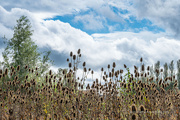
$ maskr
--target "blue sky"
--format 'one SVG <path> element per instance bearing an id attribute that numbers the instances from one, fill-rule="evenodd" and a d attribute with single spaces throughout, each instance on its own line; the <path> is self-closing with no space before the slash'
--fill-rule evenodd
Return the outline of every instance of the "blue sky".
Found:
<path id="1" fill-rule="evenodd" d="M 137 20 L 136 17 L 132 16 L 129 17 L 129 19 L 123 19 L 125 20 L 121 22 L 113 21 L 108 19 L 105 21 L 103 21 L 103 23 L 104 27 L 99 29 L 99 28 L 90 29 L 85 27 L 83 22 L 81 21 L 75 21 L 75 18 L 77 15 L 67 15 L 63 16 L 56 16 L 53 18 L 48 18 L 43 20 L 59 20 L 63 22 L 68 23 L 73 27 L 81 30 L 91 35 L 91 34 L 98 33 L 106 33 L 118 31 L 131 31 L 137 33 L 144 30 L 150 31 L 154 33 L 164 32 L 166 31 L 162 28 L 157 26 L 158 25 L 153 25 L 153 23 L 149 20 L 147 19 Z M 79 13 L 78 15 L 84 15 L 89 14 L 87 13 Z M 109 26 L 114 26 L 114 29 L 109 29 Z M 122 14 L 126 14 L 126 12 L 121 12 Z M 118 10 L 114 12 L 120 12 Z"/>
<path id="2" fill-rule="evenodd" d="M 10 0 L 6 1 L 0 1 L 0 37 L 6 36 L 9 40 L 13 35 L 13 28 L 16 24 L 16 21 L 20 16 L 25 15 L 30 19 L 34 32 L 32 38 L 41 51 L 51 50 L 50 58 L 56 63 L 50 68 L 55 71 L 59 68 L 66 68 L 67 64 L 66 61 L 70 51 L 76 52 L 80 48 L 82 52 L 82 61 L 87 61 L 87 66 L 96 71 L 94 76 L 99 77 L 101 67 L 107 68 L 107 64 L 112 64 L 113 62 L 117 62 L 117 69 L 123 68 L 126 63 L 133 73 L 133 65 L 140 65 L 139 60 L 143 56 L 145 65 L 152 65 L 159 60 L 162 67 L 165 62 L 170 63 L 173 59 L 176 66 L 176 62 L 180 57 L 179 53 L 180 51 L 180 20 L 179 22 L 180 14 L 180 1 L 174 0 L 168 1 L 170 0 L 123 0 L 119 1 L 115 0 L 75 0 L 77 1 L 69 0 L 64 1 L 54 0 L 46 0 L 42 1 L 32 0 L 31 2 L 18 0 L 14 4 L 14 0 Z M 2 52 L 5 46 L 0 38 L 0 61 L 3 61 Z M 82 72 L 82 67 L 78 70 Z"/>

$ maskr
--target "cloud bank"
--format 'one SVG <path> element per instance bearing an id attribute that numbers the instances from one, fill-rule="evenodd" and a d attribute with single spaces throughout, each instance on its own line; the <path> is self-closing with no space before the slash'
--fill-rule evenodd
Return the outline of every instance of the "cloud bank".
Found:
<path id="1" fill-rule="evenodd" d="M 145 65 L 153 65 L 157 60 L 161 61 L 161 67 L 166 62 L 170 63 L 171 59 L 176 61 L 179 59 L 180 43 L 178 37 L 169 37 L 169 34 L 178 36 L 179 29 L 178 27 L 180 23 L 178 22 L 179 14 L 179 2 L 174 0 L 171 2 L 158 0 L 153 2 L 143 1 L 138 0 L 135 2 L 130 1 L 132 0 L 118 2 L 114 0 L 110 1 L 102 1 L 104 0 L 90 2 L 80 0 L 75 2 L 70 0 L 62 2 L 63 1 L 46 1 L 42 2 L 37 1 L 32 4 L 25 1 L 21 1 L 11 4 L 14 0 L 10 0 L 8 3 L 1 1 L 0 12 L 0 29 L 1 27 L 0 37 L 5 36 L 10 39 L 13 35 L 13 28 L 16 24 L 16 20 L 22 15 L 27 15 L 31 22 L 33 31 L 34 29 L 33 39 L 40 49 L 47 48 L 58 54 L 67 54 L 71 51 L 75 52 L 80 48 L 82 52 L 82 59 L 81 65 L 85 60 L 87 63 L 87 67 L 96 70 L 96 77 L 100 76 L 98 73 L 101 67 L 107 68 L 107 64 L 117 63 L 117 69 L 123 69 L 123 64 L 127 64 L 133 73 L 133 65 L 140 65 L 139 60 L 143 56 Z M 167 32 L 154 33 L 146 30 L 136 33 L 130 31 L 122 32 L 115 31 L 110 33 L 98 34 L 98 33 L 90 35 L 80 29 L 72 27 L 69 23 L 66 23 L 59 20 L 44 20 L 47 18 L 52 18 L 57 15 L 74 14 L 82 11 L 86 11 L 90 9 L 96 10 L 94 11 L 96 12 L 86 15 L 75 16 L 75 22 L 84 21 L 84 26 L 88 29 L 103 29 L 107 19 L 115 21 L 123 22 L 124 18 L 129 19 L 130 16 L 135 15 L 139 19 L 147 18 L 153 21 L 154 24 L 164 27 Z M 127 13 L 123 14 L 120 12 L 113 12 L 115 11 L 114 7 L 118 9 L 127 9 Z M 57 55 L 55 61 L 62 62 L 63 64 L 66 62 L 59 60 Z M 57 70 L 60 66 L 52 66 L 52 69 Z M 4 46 L 0 44 L 0 51 L 2 51 Z M 67 56 L 64 56 L 65 61 Z M 60 60 L 64 57 L 62 55 Z M 2 60 L 1 56 L 0 60 Z"/>

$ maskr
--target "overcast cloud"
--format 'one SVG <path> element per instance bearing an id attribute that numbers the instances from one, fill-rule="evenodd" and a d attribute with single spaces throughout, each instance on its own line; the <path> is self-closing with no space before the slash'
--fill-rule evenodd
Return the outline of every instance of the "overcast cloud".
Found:
<path id="1" fill-rule="evenodd" d="M 26 0 L 18 0 L 20 1 L 9 0 L 8 2 L 0 1 L 0 37 L 5 36 L 10 39 L 13 35 L 13 28 L 16 24 L 16 20 L 22 15 L 26 15 L 30 19 L 34 33 L 32 38 L 41 50 L 48 49 L 53 51 L 52 58 L 54 58 L 57 64 L 50 68 L 56 71 L 59 67 L 64 67 L 65 61 L 70 51 L 76 52 L 80 47 L 82 54 L 82 62 L 87 61 L 87 67 L 91 67 L 92 69 L 96 70 L 95 74 L 96 78 L 100 76 L 100 71 L 101 67 L 107 67 L 107 64 L 117 63 L 117 69 L 123 68 L 123 64 L 127 64 L 133 73 L 133 65 L 140 65 L 139 60 L 143 56 L 145 65 L 151 65 L 160 60 L 161 62 L 161 67 L 166 62 L 170 63 L 171 60 L 175 60 L 175 64 L 180 57 L 179 53 L 180 49 L 179 32 L 180 21 L 179 23 L 180 3 L 178 0 L 172 0 L 170 3 L 166 0 L 152 0 L 151 2 L 144 0 L 128 1 L 124 0 L 120 2 L 107 0 L 90 0 L 82 0 L 74 1 L 70 0 L 64 1 L 51 1 L 47 0 L 43 1 L 33 1 L 29 2 Z M 165 32 L 154 33 L 146 30 L 136 33 L 130 30 L 128 31 L 113 31 L 113 26 L 107 24 L 107 20 L 122 22 L 133 15 L 139 19 L 145 18 L 151 20 L 154 25 L 157 25 L 165 29 Z M 113 32 L 107 33 L 95 33 L 90 35 L 81 29 L 75 28 L 68 23 L 63 22 L 59 20 L 43 20 L 47 18 L 52 18 L 58 15 L 76 14 L 82 11 L 87 11 L 90 9 L 94 10 L 89 14 L 77 15 L 74 20 L 76 22 L 82 22 L 85 28 L 93 30 L 100 30 L 108 26 Z M 117 9 L 128 10 L 127 14 L 123 14 L 120 12 L 115 12 L 110 7 L 114 7 Z M 0 46 L 0 55 L 4 48 L 1 39 Z M 0 57 L 0 61 L 2 61 L 2 57 Z M 58 64 L 59 61 L 63 64 Z"/>

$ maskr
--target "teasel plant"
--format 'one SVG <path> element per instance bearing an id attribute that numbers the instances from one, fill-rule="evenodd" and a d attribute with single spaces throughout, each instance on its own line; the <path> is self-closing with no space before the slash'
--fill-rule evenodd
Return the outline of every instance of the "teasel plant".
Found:
<path id="1" fill-rule="evenodd" d="M 108 72 L 101 68 L 101 75 L 100 79 L 96 78 L 92 78 L 93 82 L 91 86 L 89 84 L 86 86 L 86 90 L 83 89 L 84 85 L 83 81 L 85 81 L 89 73 L 94 73 L 92 69 L 87 69 L 86 63 L 82 63 L 83 70 L 83 74 L 82 78 L 76 78 L 75 72 L 79 66 L 74 65 L 79 59 L 70 52 L 70 59 L 67 59 L 68 67 L 67 71 L 62 72 L 62 76 L 58 76 L 50 69 L 43 78 L 38 79 L 37 69 L 30 68 L 29 66 L 20 66 L 19 69 L 24 69 L 30 73 L 25 76 L 24 81 L 19 81 L 18 69 L 13 68 L 10 70 L 0 70 L 0 78 L 1 82 L 0 91 L 0 114 L 0 119 L 27 119 L 31 120 L 36 119 L 42 120 L 43 119 L 55 119 L 59 120 L 64 119 L 100 119 L 105 120 L 110 119 L 114 120 L 125 119 L 131 119 L 135 120 L 142 119 L 165 119 L 163 118 L 172 119 L 179 119 L 180 103 L 180 94 L 177 88 L 178 81 L 174 80 L 173 89 L 164 89 L 169 86 L 167 81 L 173 81 L 174 78 L 169 77 L 167 78 L 159 77 L 158 82 L 154 81 L 156 79 L 147 74 L 150 70 L 150 66 L 145 72 L 145 66 L 139 72 L 135 65 L 135 75 L 130 73 L 128 67 L 124 63 L 124 67 L 128 72 L 122 77 L 123 69 L 114 70 L 117 68 L 115 61 L 112 65 L 112 69 L 108 64 Z M 105 81 L 104 85 L 101 83 L 101 78 Z M 144 70 L 144 71 L 142 78 L 140 72 Z M 8 81 L 6 81 L 6 74 L 8 74 Z M 2 85 L 8 86 L 6 88 Z M 42 82 L 39 80 L 42 79 Z"/>

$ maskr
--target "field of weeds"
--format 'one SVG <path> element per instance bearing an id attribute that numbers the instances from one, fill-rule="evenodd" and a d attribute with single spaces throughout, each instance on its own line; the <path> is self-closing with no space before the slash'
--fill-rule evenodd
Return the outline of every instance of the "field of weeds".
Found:
<path id="1" fill-rule="evenodd" d="M 70 59 L 67 60 L 69 68 L 66 74 L 64 71 L 62 77 L 58 78 L 52 74 L 51 69 L 49 72 L 43 79 L 44 82 L 37 81 L 35 78 L 38 68 L 34 69 L 34 70 L 27 66 L 17 66 L 16 68 L 13 66 L 9 69 L 0 70 L 0 120 L 51 120 L 49 119 L 58 120 L 180 120 L 180 94 L 177 86 L 178 82 L 175 80 L 175 76 L 171 77 L 161 78 L 150 77 L 149 72 L 149 65 L 146 69 L 144 65 L 141 66 L 141 70 L 138 70 L 136 66 L 134 66 L 134 74 L 129 74 L 126 80 L 123 75 L 122 77 L 123 69 L 116 68 L 116 64 L 108 65 L 108 73 L 102 68 L 101 70 L 103 74 L 102 78 L 105 84 L 101 84 L 99 79 L 96 79 L 90 87 L 89 83 L 86 87 L 86 90 L 83 90 L 83 78 L 81 82 L 76 81 L 80 78 L 76 78 L 77 66 L 78 59 L 81 57 L 80 50 L 77 55 L 70 54 Z M 24 79 L 19 80 L 19 74 L 18 74 L 21 68 L 32 74 L 34 74 L 30 76 L 27 75 Z M 91 73 L 93 76 L 93 70 L 86 68 L 86 64 L 84 61 L 83 66 L 84 74 Z M 163 70 L 159 70 L 155 71 L 160 74 Z M 141 57 L 140 62 L 144 61 Z M 127 68 L 125 64 L 123 68 Z"/>

